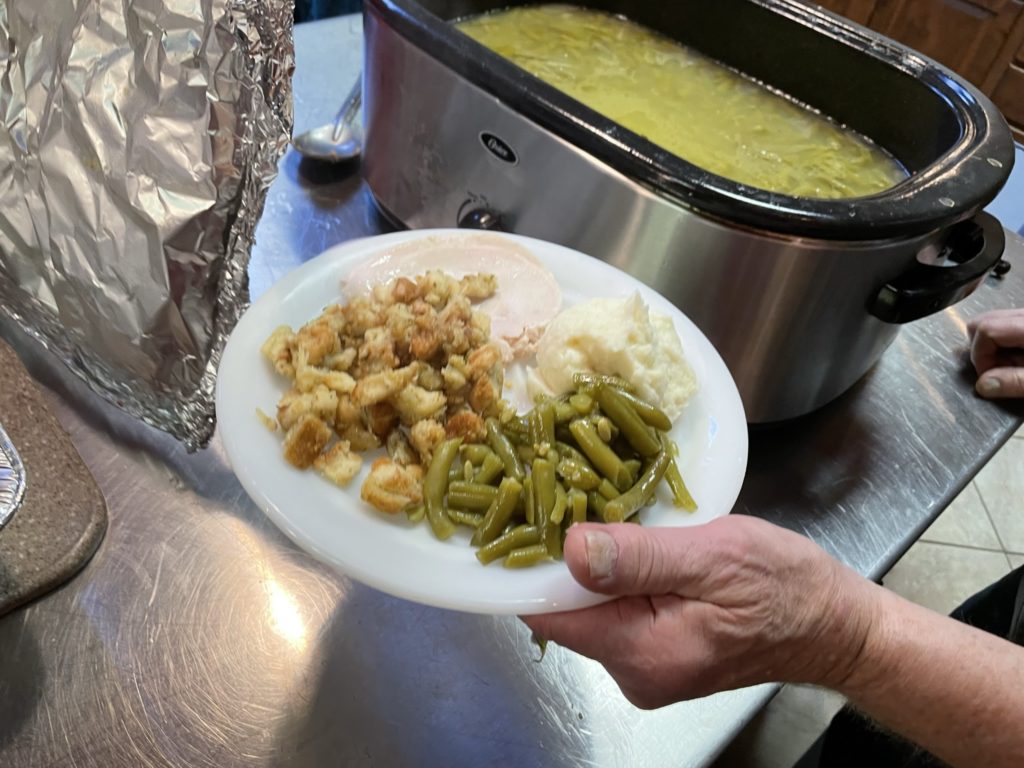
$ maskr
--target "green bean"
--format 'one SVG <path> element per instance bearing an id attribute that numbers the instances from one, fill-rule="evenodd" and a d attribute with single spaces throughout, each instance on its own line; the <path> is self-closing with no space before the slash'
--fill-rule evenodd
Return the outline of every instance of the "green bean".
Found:
<path id="1" fill-rule="evenodd" d="M 557 466 L 558 472 L 572 487 L 584 490 L 592 490 L 597 488 L 601 483 L 602 478 L 586 463 L 581 463 L 572 459 L 562 459 Z"/>
<path id="2" fill-rule="evenodd" d="M 592 469 L 589 461 L 586 456 L 577 449 L 568 443 L 563 441 L 556 441 L 555 447 L 559 454 L 564 459 L 569 459 L 575 462 Z"/>
<path id="3" fill-rule="evenodd" d="M 568 493 L 568 498 L 569 506 L 572 512 L 571 524 L 582 523 L 586 521 L 587 513 L 587 497 L 586 493 L 576 488 L 571 488 Z"/>
<path id="4" fill-rule="evenodd" d="M 525 464 L 532 464 L 532 461 L 536 458 L 537 453 L 533 446 L 537 444 L 533 444 L 529 445 L 522 445 L 516 446 L 516 454 L 520 461 Z"/>
<path id="5" fill-rule="evenodd" d="M 510 477 L 504 477 L 498 487 L 496 497 L 487 511 L 482 524 L 474 536 L 474 544 L 485 545 L 498 538 L 516 510 L 523 490 L 522 484 Z"/>
<path id="6" fill-rule="evenodd" d="M 596 491 L 591 491 L 587 495 L 588 509 L 599 521 L 605 522 L 604 518 L 607 500 Z"/>
<path id="7" fill-rule="evenodd" d="M 492 450 L 484 444 L 464 444 L 461 449 L 462 456 L 470 461 L 475 465 L 480 465 L 486 460 L 487 456 L 495 455 Z"/>
<path id="8" fill-rule="evenodd" d="M 444 498 L 447 490 L 449 473 L 458 454 L 462 438 L 455 438 L 444 441 L 436 450 L 424 479 L 423 491 L 427 517 L 435 536 L 444 541 L 455 532 L 455 526 L 445 513 Z"/>
<path id="9" fill-rule="evenodd" d="M 576 413 L 580 415 L 587 415 L 593 410 L 594 401 L 591 397 L 578 391 L 569 397 L 569 403 Z"/>
<path id="10" fill-rule="evenodd" d="M 664 477 L 672 456 L 666 451 L 662 451 L 641 476 L 633 486 L 617 498 L 607 502 L 604 511 L 605 522 L 623 522 L 631 516 L 653 497 L 658 485 Z"/>
<path id="11" fill-rule="evenodd" d="M 671 459 L 665 474 L 665 479 L 672 493 L 674 506 L 693 512 L 698 509 L 698 505 L 690 493 L 683 479 L 675 459 L 678 453 L 678 446 L 664 434 L 660 434 L 659 439 L 664 451 L 670 455 Z"/>
<path id="12" fill-rule="evenodd" d="M 674 458 L 670 458 L 668 466 L 665 473 L 665 478 L 673 496 L 673 502 L 675 506 L 693 512 L 698 509 L 698 505 L 690 493 L 683 479 L 677 464 Z"/>
<path id="13" fill-rule="evenodd" d="M 417 504 L 417 505 L 410 507 L 405 510 L 410 522 L 417 523 L 421 522 L 425 518 L 426 510 L 424 504 Z"/>
<path id="14" fill-rule="evenodd" d="M 511 443 L 499 427 L 496 419 L 490 418 L 486 422 L 487 440 L 490 447 L 503 463 L 505 474 L 521 482 L 525 476 L 524 470 Z"/>
<path id="15" fill-rule="evenodd" d="M 545 459 L 535 459 L 532 466 L 532 475 L 534 487 L 535 503 L 535 518 L 538 522 L 543 519 L 549 518 L 555 502 L 556 492 L 555 470 L 553 464 Z"/>
<path id="16" fill-rule="evenodd" d="M 497 496 L 497 489 L 493 486 L 461 481 L 454 481 L 449 484 L 448 493 L 448 505 L 468 510 L 486 510 Z"/>
<path id="17" fill-rule="evenodd" d="M 542 533 L 542 543 L 546 549 L 547 553 L 554 559 L 561 559 L 563 555 L 562 538 L 562 531 L 561 526 L 553 523 L 549 520 Z"/>
<path id="18" fill-rule="evenodd" d="M 482 564 L 487 564 L 498 558 L 503 557 L 514 549 L 540 544 L 541 538 L 540 530 L 536 526 L 520 525 L 505 533 L 498 538 L 477 550 L 476 557 Z"/>
<path id="19" fill-rule="evenodd" d="M 531 566 L 544 561 L 548 559 L 549 553 L 547 549 L 543 544 L 539 544 L 515 549 L 509 552 L 503 562 L 504 567 L 509 568 L 518 568 Z"/>
<path id="20" fill-rule="evenodd" d="M 555 424 L 564 424 L 581 414 L 573 407 L 569 401 L 565 400 L 559 400 L 554 402 L 554 420 Z"/>
<path id="21" fill-rule="evenodd" d="M 483 514 L 454 509 L 449 508 L 448 513 L 449 518 L 455 523 L 468 526 L 474 528 L 479 528 L 485 518 Z"/>
<path id="22" fill-rule="evenodd" d="M 501 475 L 504 468 L 502 461 L 492 452 L 488 451 L 474 477 L 473 482 L 479 484 L 490 484 Z"/>
<path id="23" fill-rule="evenodd" d="M 579 447 L 592 463 L 594 467 L 607 477 L 620 490 L 624 490 L 629 487 L 630 480 L 628 471 L 621 460 L 608 445 L 601 441 L 593 425 L 581 418 L 570 423 L 569 428 Z"/>
<path id="24" fill-rule="evenodd" d="M 566 490 L 560 483 L 556 483 L 555 488 L 555 501 L 550 516 L 551 522 L 558 526 L 562 524 L 567 509 L 568 501 Z"/>
<path id="25" fill-rule="evenodd" d="M 631 480 L 631 485 L 639 475 L 643 464 L 638 460 L 632 459 L 623 462 L 629 472 Z"/>
<path id="26" fill-rule="evenodd" d="M 533 525 L 536 517 L 535 512 L 534 483 L 532 475 L 525 478 L 522 484 L 525 504 L 525 518 L 528 524 Z"/>
<path id="27" fill-rule="evenodd" d="M 619 391 L 610 386 L 601 386 L 597 390 L 598 401 L 602 409 L 607 416 L 618 428 L 621 434 L 637 453 L 644 457 L 651 457 L 656 456 L 662 447 L 656 436 L 637 413 L 630 403 L 623 398 Z"/>
<path id="28" fill-rule="evenodd" d="M 608 385 L 627 392 L 635 392 L 636 388 L 629 382 L 617 376 L 597 373 L 577 372 L 573 374 L 573 382 L 577 389 L 588 387 L 598 387 L 601 385 Z"/>
<path id="29" fill-rule="evenodd" d="M 670 430 L 672 426 L 671 421 L 663 411 L 632 393 L 620 390 L 619 393 L 625 401 L 629 403 L 644 422 L 655 429 L 665 432 Z"/>
<path id="30" fill-rule="evenodd" d="M 454 461 L 448 473 L 448 478 L 449 482 L 462 480 L 464 476 L 464 470 L 462 465 L 459 461 Z"/>
<path id="31" fill-rule="evenodd" d="M 528 438 L 528 422 L 522 417 L 518 416 L 501 425 L 501 431 L 511 439 L 522 442 Z"/>
<path id="32" fill-rule="evenodd" d="M 594 423 L 597 433 L 601 440 L 606 443 L 610 443 L 617 435 L 617 430 L 614 429 L 613 424 L 610 419 L 602 415 L 597 418 Z"/>
<path id="33" fill-rule="evenodd" d="M 470 460 L 466 459 L 463 465 L 462 480 L 467 483 L 472 482 L 475 474 L 475 468 Z"/>
<path id="34" fill-rule="evenodd" d="M 560 526 L 553 523 L 551 517 L 557 496 L 554 466 L 548 461 L 544 459 L 538 459 L 533 462 L 531 476 L 534 482 L 534 511 L 535 523 L 541 533 L 541 543 L 545 548 L 548 555 L 557 558 L 561 556 L 561 533 Z"/>
<path id="35" fill-rule="evenodd" d="M 529 433 L 529 443 L 531 448 L 536 449 L 544 440 L 544 429 L 540 414 L 538 407 L 534 407 L 528 415 Z"/>
<path id="36" fill-rule="evenodd" d="M 533 481 L 534 511 L 534 524 L 541 530 L 541 540 L 548 548 L 550 554 L 552 551 L 552 530 L 556 528 L 549 519 L 555 500 L 555 477 L 554 466 L 545 459 L 537 459 L 533 462 L 531 477 Z"/>
<path id="37" fill-rule="evenodd" d="M 608 501 L 618 497 L 621 494 L 607 478 L 602 478 L 599 484 L 595 490 Z"/>
<path id="38" fill-rule="evenodd" d="M 536 406 L 535 410 L 539 413 L 540 443 L 545 443 L 550 446 L 555 444 L 555 413 L 554 402 L 547 400 Z"/>

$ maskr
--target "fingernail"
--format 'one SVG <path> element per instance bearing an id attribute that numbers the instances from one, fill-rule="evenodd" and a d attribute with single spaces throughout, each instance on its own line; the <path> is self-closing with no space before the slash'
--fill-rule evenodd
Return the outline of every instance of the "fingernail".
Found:
<path id="1" fill-rule="evenodd" d="M 617 548 L 614 539 L 606 533 L 597 531 L 588 531 L 585 536 L 585 543 L 590 577 L 596 580 L 606 579 L 612 574 L 617 557 Z"/>
<path id="2" fill-rule="evenodd" d="M 993 377 L 987 377 L 981 379 L 978 383 L 978 390 L 980 395 L 987 397 L 991 397 L 997 395 L 1001 389 L 1001 382 L 997 379 Z"/>

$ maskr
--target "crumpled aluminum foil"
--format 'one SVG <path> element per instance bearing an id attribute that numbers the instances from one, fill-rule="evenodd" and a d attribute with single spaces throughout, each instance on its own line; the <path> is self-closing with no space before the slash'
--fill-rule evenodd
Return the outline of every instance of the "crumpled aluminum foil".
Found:
<path id="1" fill-rule="evenodd" d="M 222 346 L 248 301 L 246 267 L 257 221 L 291 132 L 292 0 L 0 0 L 0 309 L 62 359 L 95 390 L 134 415 L 197 448 L 207 442 L 214 432 L 214 382 Z"/>

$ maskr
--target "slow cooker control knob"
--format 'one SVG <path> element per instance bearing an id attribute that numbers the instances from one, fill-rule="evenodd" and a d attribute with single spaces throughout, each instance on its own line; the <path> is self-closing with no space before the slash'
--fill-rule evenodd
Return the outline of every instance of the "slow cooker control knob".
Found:
<path id="1" fill-rule="evenodd" d="M 468 211 L 459 219 L 458 226 L 462 228 L 485 230 L 502 231 L 501 215 L 486 208 L 475 208 Z"/>

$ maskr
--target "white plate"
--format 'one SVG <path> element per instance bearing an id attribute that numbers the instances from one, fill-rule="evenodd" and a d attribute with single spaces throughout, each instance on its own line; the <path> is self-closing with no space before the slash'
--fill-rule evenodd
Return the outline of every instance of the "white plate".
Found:
<path id="1" fill-rule="evenodd" d="M 434 606 L 488 614 L 528 614 L 585 607 L 606 599 L 580 588 L 561 561 L 522 570 L 507 570 L 498 563 L 481 567 L 465 534 L 443 542 L 434 539 L 427 524 L 411 526 L 402 515 L 391 517 L 379 514 L 359 499 L 359 489 L 367 469 L 343 490 L 311 471 L 301 472 L 283 460 L 280 434 L 271 433 L 255 416 L 258 407 L 272 414 L 286 384 L 260 355 L 260 346 L 277 326 L 286 324 L 296 328 L 319 314 L 326 305 L 341 301 L 341 283 L 349 270 L 366 258 L 396 244 L 433 235 L 466 236 L 465 230 L 422 230 L 373 237 L 336 246 L 288 274 L 248 309 L 229 338 L 220 363 L 216 402 L 221 437 L 235 473 L 252 499 L 300 547 L 358 580 L 393 595 Z M 675 526 L 700 524 L 729 513 L 738 495 L 746 468 L 748 443 L 744 411 L 735 385 L 721 358 L 703 334 L 667 300 L 614 267 L 570 249 L 526 237 L 506 236 L 530 249 L 554 274 L 563 289 L 565 307 L 589 297 L 626 296 L 637 290 L 652 309 L 672 317 L 700 388 L 670 433 L 680 448 L 679 466 L 700 510 L 690 515 L 662 501 L 640 513 L 645 526 Z"/>

